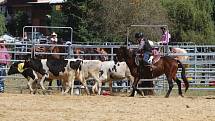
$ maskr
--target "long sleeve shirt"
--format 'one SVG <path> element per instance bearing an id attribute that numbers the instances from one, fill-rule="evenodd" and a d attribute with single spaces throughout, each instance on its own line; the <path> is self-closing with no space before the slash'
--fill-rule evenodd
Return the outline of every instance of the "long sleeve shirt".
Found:
<path id="1" fill-rule="evenodd" d="M 139 50 L 144 48 L 145 43 L 144 39 L 141 39 L 139 45 L 138 50 L 139 48 Z"/>
<path id="2" fill-rule="evenodd" d="M 165 32 L 162 36 L 160 41 L 161 41 L 162 44 L 168 44 L 170 40 L 171 36 L 168 32 L 169 31 L 165 31 Z"/>
<path id="3" fill-rule="evenodd" d="M 11 59 L 11 57 L 7 51 L 7 48 L 4 47 L 0 47 L 0 64 L 8 64 L 9 62 L 7 61 Z"/>
<path id="4" fill-rule="evenodd" d="M 151 52 L 152 48 L 148 40 L 141 39 L 141 41 L 140 41 L 138 49 L 141 50 L 142 48 L 144 52 L 145 51 Z"/>

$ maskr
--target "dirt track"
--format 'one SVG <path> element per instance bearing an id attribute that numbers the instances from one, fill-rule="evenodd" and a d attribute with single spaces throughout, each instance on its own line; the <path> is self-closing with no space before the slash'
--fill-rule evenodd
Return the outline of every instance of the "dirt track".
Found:
<path id="1" fill-rule="evenodd" d="M 72 96 L 50 95 L 40 95 L 18 94 L 0 94 L 0 121 L 64 121 L 68 121 L 72 120 L 79 121 L 83 120 L 86 121 L 123 121 L 187 121 L 215 121 L 215 97 L 187 97 L 183 98 L 179 97 L 171 97 L 167 99 L 162 97 L 151 97 L 143 98 L 137 97 L 133 98 L 129 97 L 111 96 Z"/>

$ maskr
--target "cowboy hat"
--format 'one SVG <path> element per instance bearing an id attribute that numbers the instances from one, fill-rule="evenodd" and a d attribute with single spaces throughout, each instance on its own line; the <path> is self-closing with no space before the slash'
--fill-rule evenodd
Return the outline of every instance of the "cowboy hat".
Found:
<path id="1" fill-rule="evenodd" d="M 54 32 L 50 35 L 55 36 L 56 36 L 58 35 Z"/>

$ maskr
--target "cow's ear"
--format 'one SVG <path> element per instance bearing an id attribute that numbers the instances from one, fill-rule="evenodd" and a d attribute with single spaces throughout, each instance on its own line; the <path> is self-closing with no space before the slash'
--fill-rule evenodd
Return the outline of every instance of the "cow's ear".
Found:
<path id="1" fill-rule="evenodd" d="M 24 63 L 28 63 L 30 61 L 29 57 L 27 60 L 26 58 Z"/>

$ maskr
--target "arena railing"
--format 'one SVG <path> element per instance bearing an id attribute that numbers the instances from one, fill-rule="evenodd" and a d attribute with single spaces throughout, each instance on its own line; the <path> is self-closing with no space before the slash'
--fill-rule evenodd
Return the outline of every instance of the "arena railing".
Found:
<path id="1" fill-rule="evenodd" d="M 183 54 L 169 54 L 171 55 L 184 56 L 188 56 L 192 58 L 188 61 L 184 61 L 191 67 L 186 67 L 188 77 L 192 79 L 191 81 L 190 79 L 191 87 L 190 89 L 197 90 L 208 90 L 213 90 L 208 86 L 209 82 L 213 81 L 215 77 L 214 71 L 215 69 L 215 62 L 214 64 L 215 52 L 213 51 L 214 45 L 194 45 L 184 46 L 186 45 L 181 46 L 175 45 L 177 46 L 170 46 L 172 47 L 176 47 L 185 48 L 192 51 L 189 52 L 191 53 Z M 111 60 L 115 55 L 114 50 L 115 49 L 120 47 L 120 45 L 71 45 L 71 49 L 78 48 L 106 48 L 112 50 L 108 54 L 108 56 L 111 56 Z M 27 43 L 23 44 L 25 48 L 24 51 L 15 51 L 15 49 L 21 49 L 16 47 L 21 44 L 7 43 L 6 43 L 8 47 L 10 47 L 8 52 L 11 54 L 15 54 L 17 56 L 22 56 L 22 54 L 32 54 L 31 52 L 27 51 L 32 45 Z M 162 85 L 162 89 L 166 89 L 167 87 L 166 83 L 165 78 L 162 77 L 158 79 L 161 83 L 159 85 L 159 89 L 161 89 L 161 85 Z M 19 78 L 20 76 L 21 75 L 17 75 L 13 76 L 6 76 L 6 78 Z M 50 44 L 35 44 L 35 48 L 37 46 L 50 46 Z M 197 85 L 207 85 L 206 87 L 202 87 L 198 88 L 194 87 Z M 57 54 L 68 56 L 68 53 L 54 53 Z M 11 62 L 18 61 L 20 60 L 16 58 L 12 58 L 14 59 L 10 60 Z M 101 54 L 80 54 L 83 55 L 91 55 L 96 56 Z M 58 46 L 63 46 L 68 49 L 69 45 L 55 45 Z M 39 53 L 39 52 L 35 54 L 54 54 L 52 53 Z M 138 46 L 136 45 L 132 45 L 129 47 L 135 48 Z M 130 86 L 131 85 L 126 85 L 128 86 L 124 88 L 129 88 Z M 18 84 L 17 87 L 24 86 Z M 140 81 L 147 81 L 147 79 L 143 80 Z M 70 54 L 73 55 L 79 55 L 77 54 Z M 205 49 L 201 49 L 203 48 L 207 48 L 207 50 Z M 180 76 L 180 72 L 179 70 L 179 74 Z M 157 79 L 152 79 L 155 80 Z M 145 88 L 148 89 L 150 88 Z"/>

